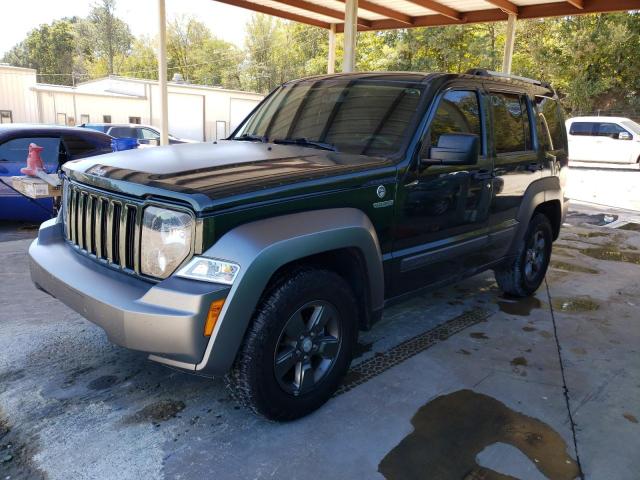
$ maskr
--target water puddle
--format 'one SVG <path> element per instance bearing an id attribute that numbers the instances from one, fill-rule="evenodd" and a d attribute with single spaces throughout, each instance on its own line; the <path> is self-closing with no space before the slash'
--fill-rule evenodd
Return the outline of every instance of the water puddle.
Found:
<path id="1" fill-rule="evenodd" d="M 566 262 L 556 260 L 552 260 L 550 264 L 551 268 L 560 270 L 564 271 L 573 272 L 593 274 L 599 274 L 600 271 L 588 267 L 582 266 L 577 265 Z"/>
<path id="2" fill-rule="evenodd" d="M 522 356 L 518 356 L 520 357 L 515 357 L 515 358 L 511 360 L 510 364 L 513 366 L 528 366 L 528 362 L 526 358 Z"/>
<path id="3" fill-rule="evenodd" d="M 498 305 L 501 311 L 510 315 L 523 316 L 528 316 L 533 309 L 541 308 L 542 302 L 534 296 L 530 297 L 526 297 L 521 299 L 505 299 L 498 301 Z"/>
<path id="4" fill-rule="evenodd" d="M 184 410 L 185 406 L 184 402 L 172 400 L 160 400 L 145 407 L 130 417 L 129 421 L 132 423 L 153 422 L 167 421 L 168 420 L 175 417 L 180 411 Z"/>
<path id="5" fill-rule="evenodd" d="M 632 252 L 622 251 L 611 245 L 598 248 L 588 248 L 578 250 L 582 253 L 593 258 L 601 260 L 624 262 L 640 265 L 640 253 Z"/>
<path id="6" fill-rule="evenodd" d="M 623 413 L 623 417 L 632 423 L 639 423 L 637 418 L 633 415 L 629 413 L 625 413 L 624 415 Z"/>
<path id="7" fill-rule="evenodd" d="M 114 385 L 118 382 L 118 377 L 111 375 L 102 376 L 95 379 L 88 384 L 88 388 L 92 390 L 103 390 L 109 388 Z"/>
<path id="8" fill-rule="evenodd" d="M 411 421 L 414 431 L 407 436 L 383 458 L 377 469 L 385 478 L 407 480 L 428 478 L 434 480 L 465 479 L 501 480 L 513 478 L 479 465 L 476 458 L 487 447 L 496 443 L 503 443 L 519 449 L 544 476 L 556 480 L 572 480 L 579 475 L 578 464 L 567 454 L 567 445 L 559 434 L 549 426 L 541 421 L 512 410 L 494 398 L 468 390 L 462 390 L 434 399 L 419 409 Z"/>
<path id="9" fill-rule="evenodd" d="M 630 222 L 618 227 L 621 230 L 640 232 L 640 223 L 636 223 Z"/>
<path id="10" fill-rule="evenodd" d="M 552 299 L 552 304 L 555 310 L 567 313 L 578 313 L 598 310 L 600 306 L 598 303 L 588 297 L 560 297 Z"/>
<path id="11" fill-rule="evenodd" d="M 471 338 L 478 339 L 486 340 L 490 338 L 483 332 L 473 332 L 469 334 Z"/>
<path id="12" fill-rule="evenodd" d="M 572 225 L 579 225 L 584 223 L 599 226 L 603 226 L 613 222 L 618 219 L 618 215 L 606 214 L 584 214 L 576 212 L 569 212 L 566 218 L 566 222 Z"/>
<path id="13" fill-rule="evenodd" d="M 608 236 L 610 234 L 606 232 L 595 232 L 581 233 L 577 233 L 578 236 L 585 238 L 604 237 Z"/>

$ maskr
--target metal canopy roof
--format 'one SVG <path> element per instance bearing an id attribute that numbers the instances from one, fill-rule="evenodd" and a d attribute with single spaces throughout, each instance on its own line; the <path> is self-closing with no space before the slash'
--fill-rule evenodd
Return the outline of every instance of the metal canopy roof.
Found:
<path id="1" fill-rule="evenodd" d="M 515 14 L 518 18 L 525 19 L 640 9 L 640 0 L 567 0 L 563 1 L 551 0 L 359 0 L 357 27 L 359 31 L 405 28 L 499 21 L 507 20 L 509 14 Z M 336 24 L 336 30 L 341 33 L 344 29 L 345 0 L 213 0 L 294 21 L 329 29 L 331 24 Z"/>

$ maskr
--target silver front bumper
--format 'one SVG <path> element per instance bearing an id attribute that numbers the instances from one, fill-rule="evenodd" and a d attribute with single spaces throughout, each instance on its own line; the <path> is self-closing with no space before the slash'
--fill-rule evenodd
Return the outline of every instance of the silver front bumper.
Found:
<path id="1" fill-rule="evenodd" d="M 29 247 L 31 277 L 35 284 L 92 322 L 104 329 L 110 341 L 123 347 L 149 353 L 154 360 L 184 368 L 188 365 L 193 367 L 201 361 L 209 339 L 203 335 L 203 326 L 211 302 L 227 296 L 230 287 L 175 277 L 170 277 L 159 283 L 152 283 L 123 272 L 113 270 L 97 260 L 80 253 L 63 238 L 63 226 L 54 219 L 44 223 L 40 229 L 38 238 Z"/>

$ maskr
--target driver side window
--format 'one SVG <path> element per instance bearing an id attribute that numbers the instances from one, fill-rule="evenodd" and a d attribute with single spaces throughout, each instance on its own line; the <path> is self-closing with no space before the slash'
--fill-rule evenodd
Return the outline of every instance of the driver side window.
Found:
<path id="1" fill-rule="evenodd" d="M 474 91 L 458 90 L 454 90 L 446 93 L 441 99 L 434 117 L 431 123 L 425 141 L 426 147 L 437 146 L 440 136 L 444 134 L 459 133 L 474 134 L 480 138 L 480 151 L 483 151 L 480 118 L 480 113 L 477 93 Z"/>

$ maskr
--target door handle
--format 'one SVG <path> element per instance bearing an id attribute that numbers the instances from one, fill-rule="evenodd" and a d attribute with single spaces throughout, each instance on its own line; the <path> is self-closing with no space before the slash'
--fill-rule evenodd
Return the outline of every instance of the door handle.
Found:
<path id="1" fill-rule="evenodd" d="M 533 163 L 531 163 L 527 165 L 527 170 L 533 172 L 539 171 L 543 168 L 541 164 L 537 162 Z"/>

